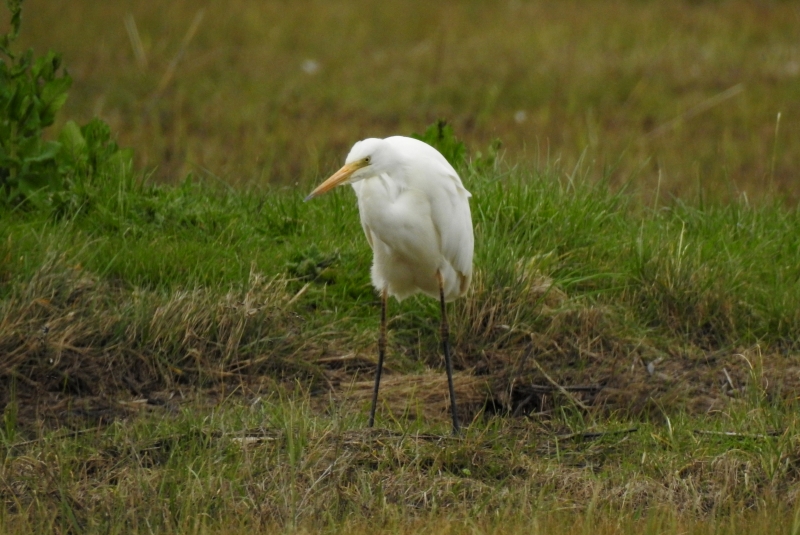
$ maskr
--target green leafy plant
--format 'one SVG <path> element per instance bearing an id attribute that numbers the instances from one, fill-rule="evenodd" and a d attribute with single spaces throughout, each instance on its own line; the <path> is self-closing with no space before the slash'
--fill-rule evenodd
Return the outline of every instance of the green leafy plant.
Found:
<path id="1" fill-rule="evenodd" d="M 466 165 L 468 153 L 466 144 L 458 139 L 455 134 L 452 126 L 448 124 L 446 120 L 440 119 L 428 126 L 423 134 L 412 134 L 413 137 L 429 144 L 439 150 L 442 154 L 454 168 L 459 169 Z M 474 152 L 470 160 L 469 164 L 472 169 L 480 172 L 492 168 L 497 161 L 502 145 L 500 139 L 496 139 L 486 148 L 486 154 L 480 151 Z"/>
<path id="2" fill-rule="evenodd" d="M 57 112 L 64 104 L 72 80 L 63 68 L 60 55 L 50 52 L 39 58 L 34 58 L 31 48 L 20 55 L 12 51 L 11 46 L 18 36 L 21 22 L 22 0 L 9 0 L 8 5 L 11 15 L 10 32 L 0 38 L 0 197 L 5 201 L 18 202 L 26 199 L 36 202 L 39 197 L 38 192 L 58 184 L 57 164 L 56 159 L 61 147 L 60 142 L 43 140 L 42 134 L 44 129 L 53 124 Z"/>
<path id="3" fill-rule="evenodd" d="M 117 183 L 130 175 L 134 152 L 130 149 L 121 149 L 113 139 L 109 126 L 102 120 L 95 118 L 84 126 L 80 126 L 73 121 L 68 121 L 61 130 L 58 140 L 60 148 L 56 158 L 58 185 L 47 198 L 55 217 L 79 213 L 91 205 L 92 192 L 98 189 L 91 185 L 106 177 L 112 177 Z"/>
<path id="4" fill-rule="evenodd" d="M 18 55 L 10 47 L 19 35 L 22 0 L 8 0 L 7 4 L 11 14 L 10 32 L 0 38 L 0 205 L 16 205 L 28 203 L 34 207 L 52 209 L 56 216 L 78 212 L 89 204 L 90 196 L 89 186 L 97 177 L 106 176 L 120 180 L 132 167 L 132 151 L 120 149 L 112 137 L 109 126 L 97 117 L 82 127 L 70 120 L 64 125 L 56 140 L 44 140 L 43 131 L 54 123 L 56 114 L 66 101 L 72 80 L 63 67 L 60 55 L 50 51 L 42 57 L 34 58 L 32 49 Z"/>
<path id="5" fill-rule="evenodd" d="M 337 252 L 326 254 L 320 251 L 316 245 L 312 245 L 302 251 L 296 252 L 286 264 L 287 271 L 293 276 L 301 280 L 312 280 L 328 283 L 333 281 L 335 277 L 326 269 L 338 263 L 341 255 Z"/>
<path id="6" fill-rule="evenodd" d="M 453 128 L 443 118 L 428 126 L 423 134 L 412 134 L 413 137 L 429 144 L 441 152 L 451 165 L 456 168 L 462 167 L 466 162 L 466 145 L 455 136 Z"/>
<path id="7" fill-rule="evenodd" d="M 104 171 L 123 172 L 125 167 L 131 163 L 132 153 L 131 149 L 121 149 L 113 139 L 109 125 L 98 118 L 94 118 L 84 126 L 79 126 L 73 121 L 67 121 L 59 136 L 61 150 L 58 156 L 59 171 L 62 175 L 77 174 L 87 175 L 92 177 Z"/>

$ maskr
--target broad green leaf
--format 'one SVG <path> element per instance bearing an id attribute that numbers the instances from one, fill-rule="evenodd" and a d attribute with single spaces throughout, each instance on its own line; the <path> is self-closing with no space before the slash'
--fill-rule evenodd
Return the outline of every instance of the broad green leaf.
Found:
<path id="1" fill-rule="evenodd" d="M 88 146 L 79 126 L 75 122 L 70 120 L 64 126 L 59 136 L 59 141 L 62 146 L 61 153 L 66 161 L 64 162 L 67 166 L 75 168 L 82 168 L 86 166 L 88 159 Z"/>
<path id="2" fill-rule="evenodd" d="M 72 83 L 72 78 L 64 74 L 64 76 L 47 81 L 41 89 L 41 100 L 55 110 L 59 109 L 66 99 L 68 90 Z M 59 101 L 61 102 L 56 107 L 53 103 Z"/>
<path id="3" fill-rule="evenodd" d="M 69 120 L 64 126 L 59 136 L 59 140 L 63 145 L 65 150 L 72 152 L 70 153 L 84 152 L 86 151 L 87 143 L 82 133 L 80 128 L 75 121 Z"/>
<path id="4" fill-rule="evenodd" d="M 61 147 L 61 143 L 54 141 L 47 141 L 42 144 L 38 153 L 24 158 L 29 162 L 42 162 L 54 159 Z"/>

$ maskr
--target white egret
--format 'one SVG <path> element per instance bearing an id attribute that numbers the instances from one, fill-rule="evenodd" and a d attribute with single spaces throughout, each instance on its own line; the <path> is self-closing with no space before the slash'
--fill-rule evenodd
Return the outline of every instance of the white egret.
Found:
<path id="1" fill-rule="evenodd" d="M 378 345 L 379 353 L 369 423 L 373 427 L 379 386 L 386 349 L 386 312 L 388 296 L 393 296 L 399 301 L 418 292 L 440 299 L 441 306 L 441 336 L 448 381 L 454 433 L 459 432 L 445 303 L 465 294 L 471 281 L 474 240 L 470 209 L 468 200 L 471 195 L 464 187 L 456 171 L 436 149 L 417 139 L 395 136 L 383 139 L 370 138 L 357 142 L 350 151 L 342 168 L 322 183 L 306 197 L 306 201 L 342 184 L 351 183 L 357 197 L 362 227 L 373 253 L 371 276 L 372 283 L 381 296 L 381 324 Z"/>

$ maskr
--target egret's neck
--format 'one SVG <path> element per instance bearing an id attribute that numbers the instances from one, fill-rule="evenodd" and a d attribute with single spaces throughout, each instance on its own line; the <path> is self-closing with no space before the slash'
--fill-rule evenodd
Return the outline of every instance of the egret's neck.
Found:
<path id="1" fill-rule="evenodd" d="M 380 204 L 387 202 L 391 203 L 395 202 L 402 193 L 407 190 L 407 186 L 402 182 L 390 177 L 385 173 L 361 180 L 352 184 L 358 198 L 370 198 L 372 203 Z"/>

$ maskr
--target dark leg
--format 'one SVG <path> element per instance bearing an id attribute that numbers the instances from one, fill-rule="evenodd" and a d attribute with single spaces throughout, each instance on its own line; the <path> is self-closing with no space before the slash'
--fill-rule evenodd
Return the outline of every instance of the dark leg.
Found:
<path id="1" fill-rule="evenodd" d="M 383 288 L 381 295 L 381 322 L 378 343 L 378 349 L 379 353 L 376 371 L 371 410 L 368 423 L 368 427 L 373 427 L 377 403 L 379 386 L 386 349 L 386 319 L 387 297 L 387 289 Z"/>
<path id="2" fill-rule="evenodd" d="M 452 361 L 450 352 L 449 339 L 449 325 L 447 319 L 442 277 L 438 270 L 436 274 L 439 285 L 442 321 L 441 324 L 441 336 L 443 349 L 445 356 L 445 361 L 451 405 L 453 428 L 453 435 L 459 435 L 460 429 L 457 413 L 457 407 L 454 389 Z"/>

